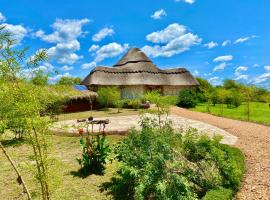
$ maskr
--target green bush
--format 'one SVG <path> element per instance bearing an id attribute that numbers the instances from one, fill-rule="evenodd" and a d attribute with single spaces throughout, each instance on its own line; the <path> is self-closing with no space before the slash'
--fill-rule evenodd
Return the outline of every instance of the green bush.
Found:
<path id="1" fill-rule="evenodd" d="M 239 107 L 240 106 L 242 102 L 242 98 L 239 92 L 235 90 L 229 90 L 227 96 L 225 98 L 225 103 L 226 103 L 228 108 L 237 107 Z"/>
<path id="2" fill-rule="evenodd" d="M 185 90 L 181 90 L 178 97 L 178 105 L 179 107 L 190 108 L 194 108 L 197 104 L 196 98 L 197 99 L 196 95 L 194 91 L 189 89 L 183 89 Z"/>
<path id="3" fill-rule="evenodd" d="M 122 102 L 122 107 L 124 108 L 135 109 L 139 109 L 141 105 L 142 104 L 140 99 L 123 99 Z"/>
<path id="4" fill-rule="evenodd" d="M 102 87 L 97 90 L 98 96 L 97 100 L 100 106 L 107 108 L 109 107 L 113 107 L 117 106 L 117 101 L 119 101 L 121 96 L 120 91 L 117 87 Z"/>
<path id="5" fill-rule="evenodd" d="M 244 171 L 244 161 L 243 154 L 237 149 L 226 145 L 220 144 L 220 137 L 216 137 L 212 140 L 206 136 L 199 136 L 195 129 L 191 129 L 183 134 L 176 134 L 172 128 L 171 123 L 167 122 L 160 127 L 155 119 L 145 118 L 141 121 L 142 131 L 132 130 L 129 134 L 115 149 L 116 157 L 120 163 L 120 168 L 117 173 L 117 178 L 112 179 L 111 191 L 124 193 L 132 199 L 195 199 L 204 197 L 209 191 L 222 187 L 227 188 L 232 191 L 236 191 L 240 185 Z"/>
<path id="6" fill-rule="evenodd" d="M 214 189 L 207 192 L 206 195 L 201 199 L 204 200 L 231 200 L 233 198 L 233 194 L 232 190 L 224 188 L 217 188 L 219 189 Z"/>

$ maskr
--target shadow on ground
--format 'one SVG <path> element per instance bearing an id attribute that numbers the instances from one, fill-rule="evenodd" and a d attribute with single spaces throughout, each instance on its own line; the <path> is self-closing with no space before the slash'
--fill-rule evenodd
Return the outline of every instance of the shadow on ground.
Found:
<path id="1" fill-rule="evenodd" d="M 19 146 L 25 144 L 29 144 L 30 142 L 28 139 L 24 138 L 11 138 L 13 139 L 9 139 L 1 140 L 2 145 L 5 147 L 15 146 Z"/>
<path id="2" fill-rule="evenodd" d="M 132 183 L 125 182 L 123 179 L 123 178 L 114 177 L 108 182 L 106 182 L 100 185 L 100 191 L 112 196 L 114 200 L 133 200 L 134 198 L 134 192 L 131 187 Z"/>
<path id="3" fill-rule="evenodd" d="M 82 168 L 77 171 L 71 171 L 70 173 L 72 176 L 82 178 L 82 179 L 86 178 L 91 175 L 100 175 L 100 176 L 104 175 L 104 171 L 102 170 L 103 171 L 99 170 L 87 170 L 86 172 L 86 170 Z"/>

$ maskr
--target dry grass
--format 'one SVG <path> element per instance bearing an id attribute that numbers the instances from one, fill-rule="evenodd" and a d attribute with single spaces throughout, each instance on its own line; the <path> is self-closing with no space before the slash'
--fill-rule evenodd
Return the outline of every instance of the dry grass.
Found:
<path id="1" fill-rule="evenodd" d="M 84 200 L 95 199 L 97 200 L 102 199 L 111 199 L 111 197 L 99 191 L 101 184 L 110 180 L 117 168 L 117 163 L 115 162 L 107 164 L 105 173 L 103 176 L 95 175 L 91 175 L 86 178 L 82 178 L 75 175 L 79 168 L 79 166 L 75 159 L 80 155 L 81 151 L 79 145 L 79 138 L 75 137 L 68 137 L 54 136 L 53 134 L 52 138 L 52 151 L 50 152 L 53 156 L 58 158 L 61 164 L 61 174 L 63 178 L 62 182 L 60 186 L 53 195 L 53 199 L 59 199 L 63 200 L 78 199 Z M 38 199 L 38 185 L 32 172 L 29 167 L 33 164 L 31 151 L 31 147 L 27 140 L 16 142 L 7 136 L 2 140 L 8 152 L 20 170 L 27 184 L 34 199 Z M 20 186 L 16 182 L 16 175 L 9 164 L 1 150 L 0 152 L 0 199 L 17 199 L 22 191 Z M 108 139 L 112 145 L 121 140 L 123 136 L 115 136 L 108 136 Z"/>

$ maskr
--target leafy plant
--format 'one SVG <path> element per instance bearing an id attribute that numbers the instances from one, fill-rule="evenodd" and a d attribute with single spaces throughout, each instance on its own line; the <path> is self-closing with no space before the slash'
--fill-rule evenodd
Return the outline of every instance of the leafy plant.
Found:
<path id="1" fill-rule="evenodd" d="M 186 108 L 193 108 L 197 105 L 196 96 L 195 92 L 193 90 L 187 89 L 183 89 L 185 90 L 181 90 L 178 97 L 178 106 Z"/>
<path id="2" fill-rule="evenodd" d="M 91 173 L 102 174 L 105 169 L 105 166 L 107 158 L 111 151 L 107 140 L 105 135 L 99 136 L 101 135 L 93 135 L 92 134 L 91 139 L 89 135 L 85 138 L 81 137 L 80 141 L 80 145 L 82 150 L 82 156 L 79 158 L 77 158 L 78 163 L 80 164 L 81 168 L 80 172 L 84 175 L 88 175 Z"/>
<path id="3" fill-rule="evenodd" d="M 204 197 L 208 191 L 222 187 L 227 188 L 231 191 L 236 191 L 239 187 L 243 174 L 243 167 L 244 163 L 243 154 L 239 151 L 226 145 L 219 144 L 221 137 L 216 137 L 212 140 L 206 136 L 199 136 L 195 130 L 191 129 L 184 133 L 180 134 L 174 131 L 171 126 L 170 122 L 166 121 L 160 129 L 157 121 L 147 117 L 142 119 L 141 123 L 142 129 L 141 131 L 132 130 L 129 134 L 115 149 L 116 157 L 120 163 L 120 168 L 117 172 L 117 178 L 113 178 L 109 189 L 115 192 L 120 192 L 130 199 L 196 199 Z"/>
<path id="4" fill-rule="evenodd" d="M 158 123 L 160 127 L 162 124 L 161 117 L 162 115 L 166 115 L 166 119 L 165 120 L 167 119 L 170 109 L 170 107 L 171 105 L 175 105 L 177 101 L 177 98 L 173 96 L 162 96 L 158 90 L 154 91 L 152 91 L 147 93 L 143 96 L 143 100 L 146 101 L 148 101 L 154 104 L 155 104 L 157 109 L 151 110 L 146 111 L 149 112 L 156 114 L 158 117 Z"/>
<path id="5" fill-rule="evenodd" d="M 120 100 L 121 95 L 119 89 L 116 87 L 102 87 L 98 89 L 97 94 L 98 92 L 98 96 L 97 100 L 99 104 L 103 107 L 108 108 L 110 106 L 114 107 L 115 106 L 116 106 L 117 101 Z"/>

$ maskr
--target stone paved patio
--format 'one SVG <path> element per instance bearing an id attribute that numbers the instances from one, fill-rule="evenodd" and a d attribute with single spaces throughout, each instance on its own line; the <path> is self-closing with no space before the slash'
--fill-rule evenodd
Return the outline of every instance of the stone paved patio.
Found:
<path id="1" fill-rule="evenodd" d="M 172 121 L 173 127 L 178 130 L 186 130 L 190 128 L 196 128 L 200 134 L 205 134 L 211 137 L 215 135 L 221 135 L 223 138 L 221 142 L 225 144 L 229 144 L 232 145 L 236 143 L 237 137 L 231 134 L 224 130 L 206 123 L 182 117 L 175 115 L 169 115 L 168 119 Z M 131 128 L 140 129 L 139 122 L 141 117 L 137 115 L 131 115 L 129 116 L 108 117 L 104 118 L 97 118 L 94 120 L 109 119 L 110 123 L 106 125 L 106 129 L 105 129 L 107 133 L 126 133 Z M 56 122 L 50 129 L 58 134 L 70 136 L 74 136 L 78 135 L 78 127 L 84 127 L 85 123 L 79 123 L 75 120 L 68 120 L 64 121 Z M 94 128 L 94 132 L 99 132 L 99 126 L 95 124 Z"/>

